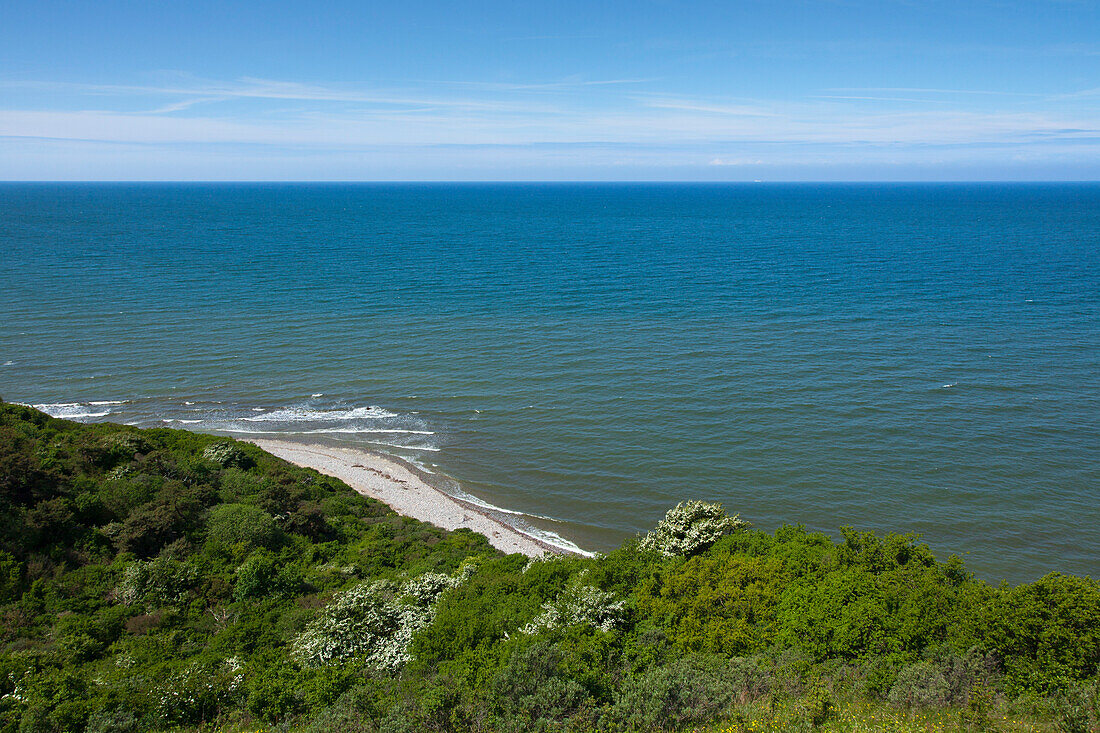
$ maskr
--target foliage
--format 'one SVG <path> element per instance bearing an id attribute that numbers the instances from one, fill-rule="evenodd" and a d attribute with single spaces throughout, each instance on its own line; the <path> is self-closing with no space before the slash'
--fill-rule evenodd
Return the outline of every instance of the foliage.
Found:
<path id="1" fill-rule="evenodd" d="M 430 624 L 435 612 L 435 606 L 444 591 L 461 583 L 469 573 L 452 576 L 429 572 L 411 580 L 399 587 L 392 582 L 382 581 L 358 585 L 338 595 L 292 644 L 291 655 L 304 666 L 319 667 L 353 659 L 362 659 L 368 667 L 394 671 L 410 659 L 408 648 L 415 633 Z"/>
<path id="2" fill-rule="evenodd" d="M 122 603 L 129 605 L 144 603 L 154 608 L 170 605 L 181 605 L 197 580 L 198 574 L 194 567 L 165 556 L 160 556 L 148 562 L 136 561 L 129 564 L 124 571 L 116 592 L 118 600 Z"/>
<path id="3" fill-rule="evenodd" d="M 556 598 L 543 604 L 540 614 L 520 631 L 525 634 L 536 634 L 547 631 L 564 629 L 573 626 L 590 626 L 603 631 L 609 631 L 621 624 L 624 610 L 624 600 L 614 600 L 615 595 L 585 583 L 586 569 L 577 574 Z"/>
<path id="4" fill-rule="evenodd" d="M 975 646 L 964 654 L 957 654 L 945 647 L 928 652 L 925 658 L 909 665 L 900 670 L 887 696 L 889 702 L 900 707 L 937 708 L 968 705 L 971 690 L 988 688 L 998 682 L 997 662 L 993 656 L 981 653 Z"/>
<path id="5" fill-rule="evenodd" d="M 642 541 L 638 548 L 645 550 L 654 550 L 666 556 L 690 556 L 708 547 L 723 536 L 747 527 L 748 523 L 740 519 L 738 515 L 728 516 L 719 504 L 692 500 L 680 503 L 668 512 L 655 528 Z"/>
<path id="6" fill-rule="evenodd" d="M 397 515 L 332 478 L 292 466 L 247 444 L 180 431 L 71 423 L 20 406 L 0 404 L 0 731 L 252 730 L 481 731 L 782 730 L 979 729 L 1088 731 L 1100 726 L 1100 583 L 1054 572 L 1028 585 L 994 587 L 970 575 L 956 557 L 941 563 L 915 536 L 841 529 L 840 541 L 790 525 L 765 533 L 703 501 L 680 504 L 650 534 L 596 558 L 503 556 L 472 531 L 447 532 Z"/>
<path id="7" fill-rule="evenodd" d="M 209 444 L 202 452 L 202 457 L 225 467 L 249 468 L 253 462 L 251 457 L 240 447 L 229 441 L 223 441 Z"/>
<path id="8" fill-rule="evenodd" d="M 652 668 L 626 680 L 609 716 L 615 727 L 631 730 L 677 730 L 688 724 L 706 722 L 721 717 L 739 698 L 741 691 L 724 658 L 708 656 L 687 656 L 679 659 L 666 666 Z"/>
<path id="9" fill-rule="evenodd" d="M 712 652 L 734 655 L 765 647 L 774 636 L 775 607 L 786 578 L 782 561 L 771 558 L 748 557 L 717 552 L 692 558 L 685 563 L 664 568 L 639 584 L 635 592 L 639 611 L 665 629 L 670 639 L 685 651 Z"/>
<path id="10" fill-rule="evenodd" d="M 272 516 L 259 507 L 245 504 L 228 503 L 212 507 L 207 516 L 207 541 L 218 548 L 230 548 L 241 543 L 251 547 L 273 548 L 281 538 L 281 533 Z"/>
<path id="11" fill-rule="evenodd" d="M 1100 581 L 1051 572 L 1033 583 L 1009 589 L 1005 588 L 994 598 L 985 615 L 987 644 L 1003 659 L 1008 679 L 1015 688 L 1042 691 L 1064 688 L 1074 681 L 1096 673 L 1100 664 Z"/>

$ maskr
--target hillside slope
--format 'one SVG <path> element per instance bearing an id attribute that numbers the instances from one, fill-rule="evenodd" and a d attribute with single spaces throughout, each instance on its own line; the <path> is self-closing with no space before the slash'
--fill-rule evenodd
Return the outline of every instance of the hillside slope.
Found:
<path id="1" fill-rule="evenodd" d="M 0 731 L 123 731 L 270 726 L 298 730 L 651 730 L 709 726 L 716 729 L 839 730 L 976 728 L 1088 730 L 1095 726 L 1100 655 L 1100 583 L 1055 572 L 1029 585 L 995 588 L 970 576 L 956 558 L 939 562 L 913 537 L 843 531 L 840 543 L 793 525 L 765 534 L 697 502 L 675 509 L 655 532 L 604 557 L 536 559 L 500 553 L 471 531 L 447 532 L 396 514 L 335 480 L 286 463 L 248 444 L 183 431 L 69 423 L 21 406 L 0 404 Z"/>

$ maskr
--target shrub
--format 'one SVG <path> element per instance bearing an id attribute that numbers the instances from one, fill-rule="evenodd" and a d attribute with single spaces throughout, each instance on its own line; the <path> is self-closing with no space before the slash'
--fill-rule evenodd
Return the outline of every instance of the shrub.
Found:
<path id="1" fill-rule="evenodd" d="M 856 658 L 868 653 L 889 651 L 891 643 L 886 630 L 890 615 L 884 595 L 876 585 L 874 575 L 855 567 L 831 572 L 823 580 L 804 579 L 795 583 L 783 593 L 778 609 L 779 639 L 782 645 L 802 650 L 818 661 L 830 658 Z"/>
<path id="2" fill-rule="evenodd" d="M 338 595 L 292 644 L 292 657 L 306 667 L 319 667 L 362 657 L 368 666 L 386 670 L 396 670 L 410 659 L 409 648 L 413 635 L 431 622 L 439 598 L 446 589 L 456 586 L 464 580 L 463 575 L 448 576 L 437 573 L 426 573 L 406 583 L 403 588 L 385 580 L 356 586 Z"/>
<path id="3" fill-rule="evenodd" d="M 200 516 L 204 508 L 204 496 L 202 491 L 194 491 L 182 484 L 168 481 L 159 491 L 157 500 L 140 506 L 129 515 L 115 535 L 114 539 L 121 549 L 133 553 L 139 557 L 147 558 L 157 555 L 164 546 L 184 537 L 200 525 Z"/>
<path id="4" fill-rule="evenodd" d="M 24 523 L 32 542 L 40 546 L 69 541 L 79 529 L 75 521 L 73 501 L 65 497 L 59 497 L 37 503 L 27 511 L 24 517 Z"/>
<path id="5" fill-rule="evenodd" d="M 738 515 L 728 516 L 719 504 L 692 500 L 679 503 L 676 507 L 668 511 L 652 532 L 644 537 L 639 546 L 641 550 L 654 550 L 666 556 L 689 556 L 702 551 L 724 536 L 741 530 L 749 526 L 747 522 L 740 519 Z"/>
<path id="6" fill-rule="evenodd" d="M 332 704 L 313 713 L 308 722 L 303 721 L 294 727 L 301 733 L 377 733 L 378 727 L 374 721 L 378 714 L 375 703 L 370 694 L 370 688 L 364 684 L 351 689 L 343 694 Z"/>
<path id="7" fill-rule="evenodd" d="M 292 656 L 304 666 L 321 666 L 364 656 L 369 665 L 386 669 L 396 669 L 408 660 L 405 651 L 414 629 L 426 624 L 424 619 L 412 609 L 402 608 L 396 601 L 396 588 L 392 583 L 378 581 L 355 587 L 339 595 L 295 641 L 292 647 Z"/>
<path id="8" fill-rule="evenodd" d="M 224 467 L 233 467 L 246 469 L 255 464 L 252 458 L 242 449 L 233 442 L 227 441 L 223 441 L 210 444 L 202 452 L 202 457 Z"/>
<path id="9" fill-rule="evenodd" d="M 1095 672 L 1100 664 L 1100 581 L 1050 572 L 1034 583 L 1003 590 L 989 607 L 985 632 L 986 642 L 1003 659 L 1007 680 L 1014 689 L 1044 692 L 1062 688 Z"/>
<path id="10" fill-rule="evenodd" d="M 154 498 L 163 482 L 161 478 L 146 474 L 135 474 L 131 471 L 112 470 L 99 486 L 98 495 L 106 510 L 119 519 L 124 519 L 135 509 Z"/>
<path id="11" fill-rule="evenodd" d="M 890 703 L 903 706 L 932 708 L 964 705 L 972 689 L 993 687 L 1000 681 L 995 659 L 976 648 L 971 649 L 961 656 L 944 647 L 940 647 L 927 655 L 926 659 L 906 666 L 898 672 L 896 679 L 887 696 Z"/>
<path id="12" fill-rule="evenodd" d="M 654 668 L 625 680 L 610 715 L 611 719 L 621 727 L 631 730 L 676 730 L 692 723 L 715 720 L 724 714 L 736 701 L 739 691 L 722 658 L 707 656 L 688 656 L 664 667 Z"/>
<path id="13" fill-rule="evenodd" d="M 335 533 L 327 521 L 324 513 L 318 504 L 309 502 L 300 502 L 296 510 L 289 514 L 284 525 L 287 532 L 292 532 L 306 537 L 315 542 L 323 542 L 334 538 Z"/>
<path id="14" fill-rule="evenodd" d="M 118 601 L 130 605 L 140 602 L 153 607 L 169 604 L 177 605 L 182 604 L 198 577 L 196 570 L 189 564 L 161 556 L 151 561 L 134 561 L 127 566 L 116 590 Z"/>
<path id="15" fill-rule="evenodd" d="M 189 665 L 179 673 L 173 675 L 161 683 L 157 712 L 162 720 L 180 724 L 192 723 L 214 719 L 222 708 L 229 706 L 244 694 L 243 685 L 244 675 L 240 661 L 234 657 L 220 662 L 197 662 Z"/>
<path id="16" fill-rule="evenodd" d="M 507 663 L 492 680 L 492 688 L 497 709 L 507 717 L 517 717 L 524 721 L 548 720 L 559 721 L 566 719 L 587 701 L 588 695 L 581 685 L 565 676 L 561 668 L 562 652 L 544 641 L 538 641 L 531 645 L 516 650 Z"/>
<path id="17" fill-rule="evenodd" d="M 109 466 L 113 466 L 119 462 L 132 460 L 136 455 L 150 452 L 152 447 L 149 441 L 139 432 L 132 430 L 124 430 L 109 434 L 99 442 L 104 452 L 104 460 Z"/>
<path id="18" fill-rule="evenodd" d="M 853 565 L 875 573 L 880 573 L 910 564 L 928 567 L 935 565 L 935 560 L 927 546 L 917 542 L 918 536 L 912 533 L 904 534 L 890 533 L 881 539 L 872 532 L 860 532 L 849 526 L 840 529 L 844 542 L 837 549 L 837 559 L 843 566 Z"/>
<path id="19" fill-rule="evenodd" d="M 809 723 L 815 727 L 821 726 L 834 715 L 835 710 L 831 693 L 825 685 L 819 682 L 808 691 L 803 702 L 803 706 Z"/>
<path id="20" fill-rule="evenodd" d="M 1092 721 L 1100 722 L 1100 680 L 1093 680 L 1090 685 L 1076 684 L 1061 692 L 1055 700 L 1054 710 L 1057 730 L 1061 733 L 1088 733 L 1093 730 Z"/>
<path id="21" fill-rule="evenodd" d="M 948 704 L 952 697 L 950 686 L 940 669 L 931 661 L 921 661 L 904 668 L 899 672 L 895 682 L 888 695 L 889 703 L 910 707 L 942 707 Z"/>
<path id="22" fill-rule="evenodd" d="M 237 568 L 234 590 L 234 598 L 238 601 L 274 596 L 292 595 L 300 590 L 303 582 L 299 569 L 291 564 L 280 564 L 274 555 L 262 549 L 252 554 Z"/>
<path id="23" fill-rule="evenodd" d="M 534 620 L 522 628 L 523 634 L 535 634 L 549 630 L 556 630 L 578 625 L 591 626 L 602 631 L 609 631 L 620 624 L 623 618 L 625 601 L 615 600 L 613 594 L 584 583 L 587 570 L 582 570 L 567 585 L 561 594 L 556 598 L 543 604 L 541 612 Z"/>
<path id="24" fill-rule="evenodd" d="M 6 603 L 17 598 L 19 590 L 22 584 L 22 564 L 15 559 L 11 554 L 5 551 L 0 551 L 0 604 Z"/>
<path id="25" fill-rule="evenodd" d="M 713 551 L 657 573 L 638 585 L 635 594 L 639 611 L 664 629 L 672 641 L 680 648 L 692 651 L 737 654 L 753 651 L 769 643 L 773 634 L 776 605 L 787 575 L 782 563 L 775 559 L 720 555 Z"/>
<path id="26" fill-rule="evenodd" d="M 220 504 L 210 510 L 207 520 L 207 541 L 215 547 L 228 548 L 241 542 L 250 547 L 275 547 L 280 537 L 281 533 L 272 516 L 258 507 L 242 504 Z"/>
<path id="27" fill-rule="evenodd" d="M 86 729 L 87 733 L 140 733 L 148 728 L 133 711 L 120 707 L 110 709 L 102 709 L 97 711 L 90 716 Z"/>

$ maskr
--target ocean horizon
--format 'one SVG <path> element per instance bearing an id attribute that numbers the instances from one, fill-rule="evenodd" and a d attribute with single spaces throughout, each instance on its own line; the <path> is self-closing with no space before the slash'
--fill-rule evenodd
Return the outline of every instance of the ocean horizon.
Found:
<path id="1" fill-rule="evenodd" d="M 1 275 L 0 396 L 64 418 L 335 443 L 391 453 L 565 544 L 602 552 L 653 526 L 668 508 L 686 498 L 716 501 L 763 529 L 794 522 L 838 537 L 838 528 L 919 533 L 940 559 L 958 553 L 981 578 L 1023 583 L 1053 570 L 1096 577 L 1100 568 L 1100 389 L 1100 183 L 853 184 L 527 183 L 0 183 Z"/>

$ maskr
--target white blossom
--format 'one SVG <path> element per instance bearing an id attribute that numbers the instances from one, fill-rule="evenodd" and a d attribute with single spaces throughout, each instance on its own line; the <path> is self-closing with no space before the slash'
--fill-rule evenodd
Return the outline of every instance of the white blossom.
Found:
<path id="1" fill-rule="evenodd" d="M 394 671 L 410 659 L 408 649 L 414 634 L 429 625 L 434 617 L 436 606 L 444 591 L 462 584 L 477 567 L 468 563 L 454 577 L 438 573 L 426 573 L 408 581 L 402 587 L 384 580 L 356 586 L 338 595 L 292 644 L 291 655 L 304 666 L 318 667 L 362 657 L 371 667 Z"/>
<path id="2" fill-rule="evenodd" d="M 563 554 L 557 554 L 546 552 L 539 555 L 531 557 L 525 565 L 522 571 L 524 574 L 537 565 L 552 563 L 572 559 L 568 556 Z"/>
<path id="3" fill-rule="evenodd" d="M 584 583 L 587 573 L 586 569 L 577 574 L 558 597 L 543 604 L 541 613 L 531 622 L 520 630 L 525 634 L 535 634 L 545 630 L 561 629 L 576 625 L 590 625 L 602 631 L 610 631 L 621 623 L 625 604 L 623 600 L 614 600 L 614 594 Z"/>
<path id="4" fill-rule="evenodd" d="M 246 468 L 251 464 L 251 460 L 243 450 L 230 441 L 220 441 L 208 445 L 202 452 L 203 457 L 225 467 L 233 467 Z"/>
<path id="5" fill-rule="evenodd" d="M 117 599 L 127 605 L 143 601 L 155 606 L 181 603 L 196 580 L 197 572 L 189 565 L 164 557 L 159 557 L 150 561 L 134 561 L 126 569 L 117 589 Z"/>
<path id="6" fill-rule="evenodd" d="M 708 547 L 723 536 L 747 528 L 750 524 L 736 515 L 728 516 L 720 504 L 693 500 L 681 503 L 669 511 L 653 530 L 639 544 L 640 549 L 657 551 L 666 556 L 690 556 Z"/>

